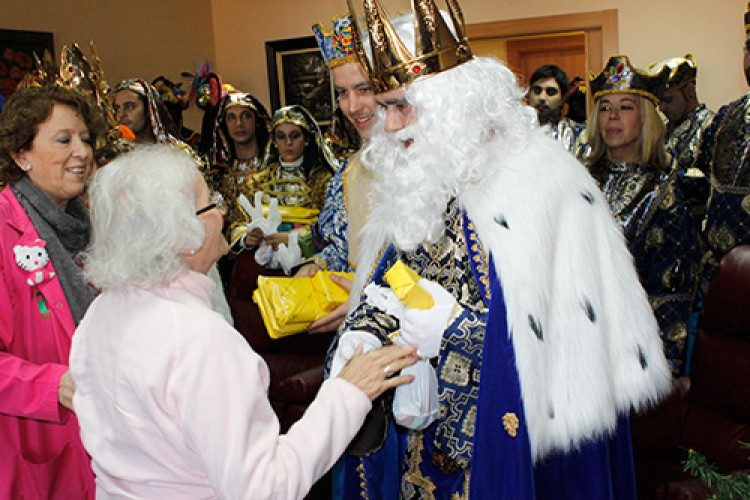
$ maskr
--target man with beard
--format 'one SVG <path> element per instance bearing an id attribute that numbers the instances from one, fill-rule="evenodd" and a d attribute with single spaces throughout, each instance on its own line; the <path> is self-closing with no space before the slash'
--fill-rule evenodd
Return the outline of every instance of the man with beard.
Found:
<path id="1" fill-rule="evenodd" d="M 664 67 L 669 67 L 670 73 L 664 92 L 659 101 L 659 108 L 667 119 L 666 149 L 675 160 L 683 190 L 693 206 L 699 219 L 703 218 L 709 190 L 709 182 L 706 173 L 694 167 L 695 160 L 699 152 L 699 146 L 705 130 L 711 122 L 714 113 L 698 100 L 696 88 L 697 67 L 693 54 L 687 54 L 683 57 L 672 58 L 649 65 L 648 70 L 657 75 Z"/>
<path id="2" fill-rule="evenodd" d="M 395 498 L 635 498 L 627 414 L 657 401 L 669 391 L 671 378 L 658 335 L 658 328 L 619 231 L 599 190 L 581 165 L 539 127 L 512 73 L 500 61 L 472 56 L 457 3 L 449 1 L 450 21 L 445 21 L 432 0 L 419 0 L 415 17 L 408 15 L 390 23 L 377 0 L 364 0 L 373 57 L 370 74 L 381 112 L 362 154 L 364 167 L 376 172 L 372 187 L 373 209 L 364 229 L 354 288 L 368 298 L 349 312 L 332 359 L 332 374 L 362 345 L 368 349 L 391 342 L 415 345 L 424 359 L 413 368 L 416 379 L 409 391 L 396 391 L 392 398 L 381 400 L 345 459 L 344 497 Z M 399 261 L 422 278 L 413 290 L 424 304 L 418 308 L 406 307 L 387 286 L 388 274 Z"/>
<path id="3" fill-rule="evenodd" d="M 530 105 L 536 110 L 540 125 L 548 125 L 554 130 L 555 138 L 563 144 L 569 151 L 576 153 L 578 143 L 585 126 L 575 122 L 566 117 L 562 117 L 562 112 L 564 101 L 569 89 L 569 80 L 567 74 L 559 67 L 555 65 L 545 65 L 540 67 L 532 74 L 530 87 L 527 98 Z"/>
<path id="4" fill-rule="evenodd" d="M 709 174 L 711 183 L 709 200 L 706 211 L 704 235 L 708 245 L 708 251 L 703 260 L 707 266 L 705 273 L 705 286 L 713 275 L 722 257 L 736 246 L 750 244 L 750 92 L 738 99 L 720 108 L 710 125 L 704 133 L 696 166 Z M 744 15 L 746 34 L 746 43 L 744 49 L 744 69 L 746 81 L 750 86 L 750 2 Z"/>
<path id="5" fill-rule="evenodd" d="M 127 126 L 136 136 L 135 142 L 145 144 L 161 143 L 165 144 L 184 145 L 176 136 L 176 130 L 173 122 L 160 98 L 157 90 L 145 80 L 135 78 L 131 78 L 122 81 L 115 87 L 114 104 L 115 115 L 118 123 Z"/>

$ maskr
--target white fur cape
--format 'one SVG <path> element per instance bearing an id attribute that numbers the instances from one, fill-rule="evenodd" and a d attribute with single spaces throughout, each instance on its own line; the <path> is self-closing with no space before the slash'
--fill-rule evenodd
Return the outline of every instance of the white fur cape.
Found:
<path id="1" fill-rule="evenodd" d="M 496 147 L 495 161 L 485 167 L 482 181 L 459 193 L 459 201 L 474 224 L 484 247 L 493 257 L 504 292 L 532 450 L 535 462 L 553 451 L 567 451 L 613 430 L 618 415 L 650 406 L 666 395 L 671 388 L 671 374 L 664 356 L 656 322 L 620 230 L 611 215 L 606 201 L 585 168 L 542 130 L 531 131 L 526 149 L 512 155 L 490 142 L 487 147 Z M 365 246 L 354 290 L 360 290 L 383 242 L 383 221 L 369 220 L 365 230 Z M 498 414 L 498 432 L 503 432 Z"/>

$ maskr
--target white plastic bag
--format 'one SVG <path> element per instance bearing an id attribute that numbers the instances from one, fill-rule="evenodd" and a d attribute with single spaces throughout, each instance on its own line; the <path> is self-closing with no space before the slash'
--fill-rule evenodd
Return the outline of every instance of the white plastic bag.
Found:
<path id="1" fill-rule="evenodd" d="M 414 381 L 396 388 L 393 401 L 392 408 L 395 421 L 399 424 L 410 429 L 420 430 L 426 428 L 437 418 L 438 412 L 437 381 L 436 371 L 428 360 L 422 360 L 401 370 L 401 375 L 414 375 Z"/>

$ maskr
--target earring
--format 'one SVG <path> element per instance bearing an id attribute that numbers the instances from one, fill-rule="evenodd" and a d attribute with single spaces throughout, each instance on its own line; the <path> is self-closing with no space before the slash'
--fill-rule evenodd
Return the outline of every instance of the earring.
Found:
<path id="1" fill-rule="evenodd" d="M 30 162 L 26 162 L 21 168 L 23 171 L 27 172 L 31 170 L 32 166 Z"/>

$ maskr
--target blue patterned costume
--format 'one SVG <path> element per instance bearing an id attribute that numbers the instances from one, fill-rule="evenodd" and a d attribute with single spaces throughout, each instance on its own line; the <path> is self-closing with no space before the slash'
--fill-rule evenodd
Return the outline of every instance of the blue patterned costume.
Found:
<path id="1" fill-rule="evenodd" d="M 707 210 L 704 236 L 708 244 L 709 254 L 704 258 L 709 265 L 705 276 L 710 279 L 723 256 L 736 246 L 750 243 L 750 157 L 750 93 L 721 108 L 705 133 L 696 165 L 702 170 L 710 172 L 711 190 Z"/>
<path id="2" fill-rule="evenodd" d="M 483 498 L 558 498 L 566 492 L 574 492 L 582 498 L 635 498 L 627 417 L 620 416 L 605 435 L 598 434 L 583 441 L 573 450 L 552 452 L 534 465 L 528 421 L 524 399 L 515 353 L 526 340 L 514 340 L 521 330 L 510 336 L 503 288 L 494 267 L 504 262 L 491 263 L 474 224 L 453 199 L 444 216 L 445 233 L 434 245 L 425 244 L 410 252 L 397 251 L 392 247 L 384 247 L 368 280 L 383 285 L 383 273 L 398 259 L 427 278 L 436 281 L 453 294 L 464 311 L 444 332 L 439 356 L 433 361 L 438 375 L 439 417 L 424 431 L 409 430 L 389 421 L 382 449 L 363 457 L 346 454 L 343 498 Z M 347 318 L 343 330 L 369 331 L 387 343 L 388 335 L 399 329 L 398 320 L 363 302 Z M 600 217 L 611 225 L 602 197 L 585 190 L 567 202 L 577 207 L 560 210 L 566 214 L 591 206 L 603 214 L 590 218 L 594 227 Z M 528 315 L 522 337 L 544 342 L 546 328 L 552 328 L 553 318 Z M 495 231 L 506 232 L 517 226 L 524 235 L 521 217 L 507 211 L 504 216 L 495 216 Z M 583 311 L 584 321 L 598 321 L 590 303 Z M 562 418 L 551 408 L 545 418 Z M 641 367 L 646 368 L 650 362 L 642 358 Z M 659 342 L 653 354 L 661 356 Z M 593 190 L 590 179 L 582 184 Z M 483 364 L 483 359 L 492 359 L 492 363 Z M 577 308 L 570 312 L 577 315 L 581 310 Z M 570 165 L 561 165 L 567 171 Z"/>
<path id="3" fill-rule="evenodd" d="M 348 222 L 345 191 L 344 174 L 349 165 L 350 159 L 347 159 L 329 182 L 324 205 L 319 215 L 318 220 L 312 229 L 314 244 L 318 251 L 311 260 L 319 265 L 322 269 L 331 271 L 354 272 L 349 260 L 349 248 L 347 238 Z"/>
<path id="4" fill-rule="evenodd" d="M 318 252 L 310 261 L 315 263 L 324 270 L 348 272 L 354 272 L 356 256 L 360 246 L 360 232 L 370 211 L 371 204 L 369 189 L 373 174 L 362 167 L 358 153 L 353 153 L 329 182 L 325 203 L 316 223 L 313 227 L 313 242 Z"/>

